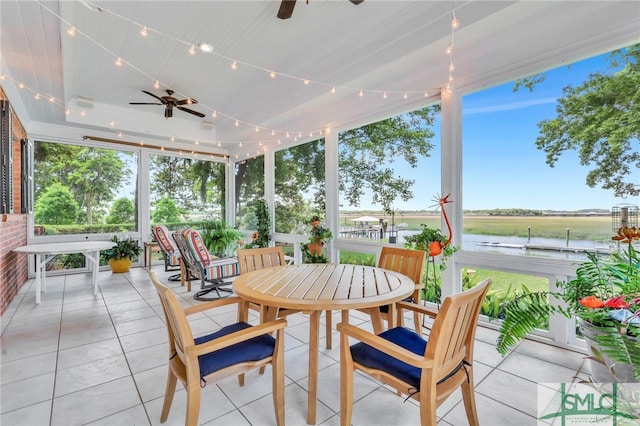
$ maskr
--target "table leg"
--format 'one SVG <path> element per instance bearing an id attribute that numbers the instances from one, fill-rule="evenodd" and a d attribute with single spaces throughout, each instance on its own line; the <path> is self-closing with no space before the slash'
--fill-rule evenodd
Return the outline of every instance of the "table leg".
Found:
<path id="1" fill-rule="evenodd" d="M 375 307 L 371 308 L 368 308 L 367 311 L 369 313 L 371 317 L 374 334 L 379 334 L 384 331 L 383 330 L 382 320 L 379 307 Z"/>
<path id="2" fill-rule="evenodd" d="M 44 270 L 41 259 L 43 255 L 39 254 L 35 254 L 36 272 L 36 304 L 41 304 L 42 276 L 44 274 Z"/>
<path id="3" fill-rule="evenodd" d="M 87 262 L 91 261 L 93 266 L 92 273 L 92 281 L 94 289 L 94 296 L 96 296 L 98 291 L 97 278 L 99 266 L 99 251 L 97 252 L 83 253 L 87 261 Z"/>
<path id="4" fill-rule="evenodd" d="M 316 424 L 317 391 L 318 373 L 319 340 L 319 320 L 321 311 L 317 310 L 312 310 L 310 316 L 310 331 L 309 354 L 309 368 L 308 391 L 308 408 L 307 423 L 311 425 Z"/>

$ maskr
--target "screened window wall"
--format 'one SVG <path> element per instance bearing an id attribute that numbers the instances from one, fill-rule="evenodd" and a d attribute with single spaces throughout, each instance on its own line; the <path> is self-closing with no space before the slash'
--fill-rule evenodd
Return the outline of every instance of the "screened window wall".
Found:
<path id="1" fill-rule="evenodd" d="M 225 216 L 225 196 L 226 192 L 225 181 L 226 163 L 181 156 L 175 156 L 151 153 L 149 158 L 150 164 L 150 183 L 151 225 L 164 224 L 171 230 L 187 226 L 200 227 L 203 221 L 223 220 Z"/>

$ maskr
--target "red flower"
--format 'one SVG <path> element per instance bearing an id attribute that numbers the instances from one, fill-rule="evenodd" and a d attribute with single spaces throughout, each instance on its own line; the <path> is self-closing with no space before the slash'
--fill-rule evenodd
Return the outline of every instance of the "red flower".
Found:
<path id="1" fill-rule="evenodd" d="M 605 303 L 597 297 L 595 296 L 587 296 L 578 301 L 584 306 L 593 309 L 597 308 L 601 308 L 605 306 Z"/>
<path id="2" fill-rule="evenodd" d="M 623 309 L 628 307 L 628 305 L 625 301 L 623 296 L 619 296 L 611 298 L 604 303 L 605 306 L 616 309 Z"/>

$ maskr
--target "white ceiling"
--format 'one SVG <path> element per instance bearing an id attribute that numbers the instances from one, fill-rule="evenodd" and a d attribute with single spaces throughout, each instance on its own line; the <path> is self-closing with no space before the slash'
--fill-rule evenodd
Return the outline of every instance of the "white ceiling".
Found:
<path id="1" fill-rule="evenodd" d="M 640 1 L 395 1 L 367 0 L 357 6 L 346 0 L 298 0 L 291 20 L 280 20 L 276 16 L 280 1 L 0 1 L 2 35 L 0 81 L 30 135 L 75 139 L 88 135 L 225 154 L 252 155 L 265 148 L 317 138 L 325 127 L 349 128 L 420 107 L 433 101 L 449 78 L 449 57 L 444 53 L 452 38 L 450 23 L 453 5 L 460 26 L 453 35 L 454 86 L 463 94 L 640 41 Z M 188 107 L 208 115 L 203 119 L 177 110 L 171 119 L 164 119 L 162 105 L 132 105 L 128 102 L 155 102 L 142 89 L 162 96 L 166 88 L 174 89 L 178 98 L 194 97 L 199 103 Z M 189 54 L 189 45 L 210 42 L 215 52 Z M 75 103 L 78 96 L 92 99 L 92 108 L 82 108 Z M 141 27 L 147 26 L 147 37 L 140 36 Z M 203 121 L 213 123 L 213 128 L 203 128 Z M 119 67 L 114 64 L 118 56 L 124 63 Z M 75 37 L 66 31 L 75 26 Z M 235 59 L 237 70 L 230 68 Z"/>

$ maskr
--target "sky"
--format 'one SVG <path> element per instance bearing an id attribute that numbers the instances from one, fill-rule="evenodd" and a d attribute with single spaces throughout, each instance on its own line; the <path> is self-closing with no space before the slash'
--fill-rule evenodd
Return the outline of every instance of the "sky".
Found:
<path id="1" fill-rule="evenodd" d="M 538 121 L 556 118 L 556 99 L 562 96 L 562 88 L 568 85 L 577 86 L 587 79 L 589 74 L 598 71 L 607 72 L 606 54 L 548 71 L 546 79 L 531 92 L 526 88 L 514 93 L 512 82 L 463 96 L 463 209 L 468 210 L 503 208 L 517 208 L 541 210 L 558 210 L 609 209 L 614 206 L 624 204 L 640 205 L 640 199 L 633 197 L 625 199 L 614 197 L 611 191 L 588 187 L 585 182 L 588 168 L 580 165 L 576 152 L 564 152 L 553 169 L 545 163 L 545 153 L 535 148 L 535 140 L 538 134 Z M 416 181 L 413 200 L 406 202 L 396 201 L 395 208 L 403 211 L 430 209 L 433 204 L 432 197 L 440 192 L 440 172 L 439 121 L 435 126 L 436 136 L 432 141 L 436 146 L 429 158 L 422 159 L 417 169 L 403 167 L 403 162 L 396 161 L 391 165 Z M 343 203 L 342 210 L 361 209 L 381 210 L 380 206 L 370 204 L 370 196 L 365 195 L 359 208 L 350 207 Z M 636 170 L 636 181 L 640 184 L 640 170 Z"/>

